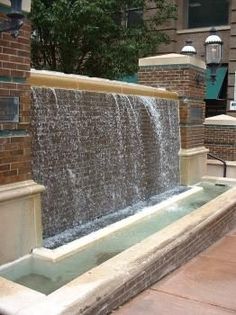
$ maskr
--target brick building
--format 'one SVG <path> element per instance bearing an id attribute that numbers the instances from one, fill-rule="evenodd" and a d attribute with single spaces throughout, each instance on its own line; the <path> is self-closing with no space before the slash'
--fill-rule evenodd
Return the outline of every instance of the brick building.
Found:
<path id="1" fill-rule="evenodd" d="M 174 0 L 177 6 L 177 19 L 168 21 L 161 29 L 170 36 L 170 43 L 167 45 L 163 45 L 158 49 L 158 54 L 179 53 L 184 45 L 186 40 L 191 39 L 197 51 L 197 57 L 205 60 L 205 52 L 204 43 L 206 38 L 209 34 L 211 27 L 214 26 L 223 41 L 223 60 L 221 65 L 217 72 L 217 82 L 213 87 L 208 78 L 206 81 L 207 89 L 205 98 L 206 100 L 206 116 L 210 116 L 227 113 L 236 117 L 236 111 L 230 111 L 230 101 L 234 100 L 235 70 L 236 72 L 236 0 Z M 147 18 L 150 18 L 155 7 L 145 13 Z"/>

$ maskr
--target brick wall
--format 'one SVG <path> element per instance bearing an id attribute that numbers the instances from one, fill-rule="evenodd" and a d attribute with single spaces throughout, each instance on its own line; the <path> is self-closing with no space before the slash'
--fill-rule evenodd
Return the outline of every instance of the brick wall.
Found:
<path id="1" fill-rule="evenodd" d="M 189 64 L 183 65 L 173 65 L 141 66 L 139 70 L 139 84 L 149 85 L 155 87 L 159 87 L 178 92 L 180 99 L 180 117 L 181 139 L 181 145 L 182 149 L 190 149 L 196 147 L 204 146 L 204 128 L 202 124 L 205 116 L 205 109 L 204 94 L 205 90 L 204 81 L 204 70 L 195 66 Z"/>
<path id="2" fill-rule="evenodd" d="M 23 28 L 21 30 L 18 38 L 14 38 L 8 33 L 0 33 L 0 97 L 20 97 L 20 104 L 19 123 L 0 123 L 0 184 L 6 184 L 26 180 L 31 178 L 31 140 L 28 133 L 30 125 L 30 113 L 31 99 L 30 86 L 26 83 L 26 79 L 29 75 L 30 67 L 30 39 L 31 29 L 29 21 L 25 21 Z M 0 19 L 2 22 L 5 18 L 4 14 L 0 13 Z"/>
<path id="3" fill-rule="evenodd" d="M 236 126 L 218 125 L 205 125 L 205 146 L 211 151 L 209 152 L 224 160 L 229 161 L 235 161 L 236 159 Z"/>
<path id="4" fill-rule="evenodd" d="M 104 215 L 113 213 L 162 192 L 175 187 L 179 184 L 179 162 L 178 158 L 179 146 L 178 101 L 174 100 L 156 100 L 152 98 L 104 93 L 34 87 L 33 92 L 32 116 L 33 136 L 33 179 L 47 188 L 42 197 L 42 217 L 45 237 L 52 236 L 69 228 L 79 226 Z M 98 228 L 99 224 L 95 222 L 94 228 Z M 156 115 L 151 115 L 153 111 Z"/>

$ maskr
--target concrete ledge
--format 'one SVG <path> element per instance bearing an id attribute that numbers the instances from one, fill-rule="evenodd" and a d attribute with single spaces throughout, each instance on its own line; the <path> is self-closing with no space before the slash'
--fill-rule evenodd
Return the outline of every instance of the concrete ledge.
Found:
<path id="1" fill-rule="evenodd" d="M 170 92 L 163 89 L 159 89 L 141 85 L 109 80 L 76 75 L 68 75 L 63 73 L 48 71 L 41 71 L 32 69 L 29 77 L 28 82 L 31 86 L 35 86 L 56 88 L 67 89 L 72 89 L 105 93 L 113 93 L 131 95 L 149 96 L 152 97 L 178 100 L 178 94 L 174 92 Z"/>
<path id="2" fill-rule="evenodd" d="M 43 192 L 45 189 L 45 187 L 41 185 L 37 184 L 32 180 L 28 180 L 28 181 L 21 182 L 9 184 L 1 186 L 0 187 L 0 203 L 6 201 L 24 197 Z"/>

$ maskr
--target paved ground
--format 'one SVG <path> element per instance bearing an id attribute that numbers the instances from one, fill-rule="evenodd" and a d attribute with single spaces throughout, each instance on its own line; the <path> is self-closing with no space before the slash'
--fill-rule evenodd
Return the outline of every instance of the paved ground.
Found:
<path id="1" fill-rule="evenodd" d="M 177 270 L 154 285 L 149 289 L 145 291 L 113 313 L 115 315 L 209 315 L 223 315 L 236 314 L 236 229 L 188 263 Z"/>

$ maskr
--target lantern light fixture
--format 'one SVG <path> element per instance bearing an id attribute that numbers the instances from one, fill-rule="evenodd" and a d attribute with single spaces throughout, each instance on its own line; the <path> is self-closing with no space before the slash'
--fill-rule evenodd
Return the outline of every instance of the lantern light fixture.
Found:
<path id="1" fill-rule="evenodd" d="M 196 49 L 195 48 L 192 44 L 193 43 L 192 40 L 188 40 L 185 42 L 185 46 L 182 49 L 180 53 L 184 55 L 186 55 L 191 57 L 195 57 L 197 53 Z M 198 87 L 200 84 L 200 83 L 204 81 L 204 79 L 200 74 L 196 74 L 195 79 L 195 81 Z"/>
<path id="2" fill-rule="evenodd" d="M 210 35 L 206 38 L 205 43 L 205 59 L 207 67 L 210 71 L 212 84 L 214 84 L 216 80 L 216 73 L 218 68 L 222 61 L 223 49 L 223 42 L 219 36 L 218 37 L 217 32 L 215 28 L 210 29 Z"/>
<path id="3" fill-rule="evenodd" d="M 191 56 L 195 56 L 197 53 L 196 49 L 195 49 L 193 45 L 192 47 L 192 41 L 190 40 L 188 40 L 184 43 L 186 43 L 184 47 L 182 48 L 181 53 L 181 54 Z"/>
<path id="4" fill-rule="evenodd" d="M 23 24 L 24 15 L 22 11 L 22 0 L 10 0 L 11 4 L 11 8 L 10 12 L 6 14 L 8 18 L 8 20 L 4 21 L 1 23 L 0 24 L 0 33 L 3 32 L 10 32 L 12 36 L 12 37 L 16 38 L 19 34 L 19 31 Z"/>

